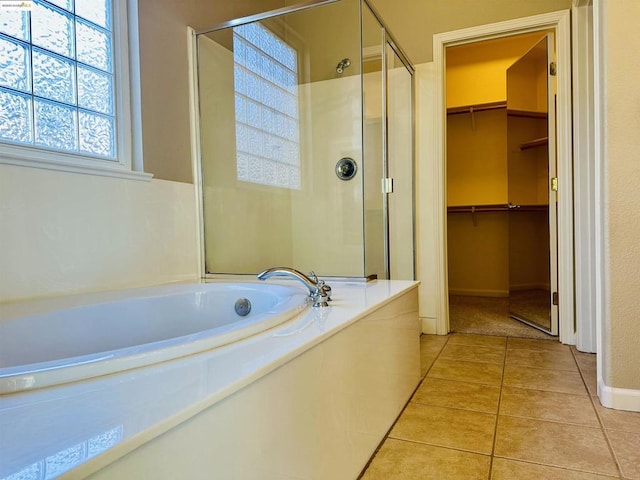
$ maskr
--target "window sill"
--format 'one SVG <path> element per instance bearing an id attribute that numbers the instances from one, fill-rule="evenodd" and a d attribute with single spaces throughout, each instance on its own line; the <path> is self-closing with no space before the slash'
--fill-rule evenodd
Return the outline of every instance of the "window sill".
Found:
<path id="1" fill-rule="evenodd" d="M 0 164 L 44 169 L 71 173 L 111 177 L 150 182 L 153 176 L 149 173 L 133 171 L 123 164 L 113 161 L 109 161 L 59 153 L 52 154 L 22 147 L 15 148 L 4 146 L 0 151 Z"/>

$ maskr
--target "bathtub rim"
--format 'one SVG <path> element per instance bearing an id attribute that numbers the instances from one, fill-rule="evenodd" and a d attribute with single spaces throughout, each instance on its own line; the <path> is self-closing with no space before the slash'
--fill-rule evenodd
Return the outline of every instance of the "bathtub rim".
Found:
<path id="1" fill-rule="evenodd" d="M 102 376 L 122 373 L 133 369 L 142 368 L 219 348 L 264 332 L 285 323 L 303 312 L 310 304 L 307 293 L 293 284 L 264 283 L 255 281 L 235 282 L 206 282 L 200 281 L 149 287 L 66 296 L 0 305 L 0 321 L 18 321 L 22 317 L 34 316 L 73 309 L 139 299 L 146 299 L 199 293 L 196 287 L 214 284 L 233 287 L 256 287 L 268 291 L 288 292 L 289 298 L 283 302 L 283 311 L 276 313 L 269 311 L 260 313 L 261 321 L 246 322 L 244 326 L 232 330 L 225 325 L 194 333 L 138 345 L 60 359 L 8 367 L 0 367 L 0 396 L 72 383 Z M 76 359 L 73 365 L 62 364 L 66 359 Z"/>

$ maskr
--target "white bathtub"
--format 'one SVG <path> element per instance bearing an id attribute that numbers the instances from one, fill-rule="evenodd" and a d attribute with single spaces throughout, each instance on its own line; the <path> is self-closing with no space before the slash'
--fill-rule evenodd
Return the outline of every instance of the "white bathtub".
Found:
<path id="1" fill-rule="evenodd" d="M 307 306 L 307 295 L 303 289 L 263 283 L 213 283 L 168 286 L 99 295 L 74 297 L 70 299 L 0 306 L 0 394 L 60 384 L 117 372 L 178 358 L 218 347 L 264 331 L 291 319 Z M 233 308 L 237 299 L 247 298 L 253 307 L 247 316 L 239 316 Z"/>
<path id="2" fill-rule="evenodd" d="M 0 479 L 114 480 L 122 478 L 189 479 L 230 478 L 304 478 L 314 480 L 356 478 L 410 397 L 419 381 L 419 325 L 416 283 L 407 281 L 379 281 L 368 284 L 333 283 L 333 300 L 329 309 L 306 308 L 288 321 L 242 340 L 163 362 L 45 388 L 33 388 L 0 395 Z M 132 305 L 126 302 L 138 298 L 142 303 L 174 295 L 194 298 L 194 289 L 206 292 L 231 289 L 235 292 L 255 288 L 252 283 L 234 287 L 215 284 L 150 288 L 113 293 L 0 306 L 2 313 L 17 317 L 36 316 L 83 307 L 78 303 Z M 281 291 L 281 284 L 303 300 L 307 292 L 296 282 L 258 283 L 266 291 Z"/>

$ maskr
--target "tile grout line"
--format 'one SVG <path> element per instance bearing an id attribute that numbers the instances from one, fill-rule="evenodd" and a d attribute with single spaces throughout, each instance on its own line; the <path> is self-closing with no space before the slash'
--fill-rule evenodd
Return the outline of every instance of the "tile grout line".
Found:
<path id="1" fill-rule="evenodd" d="M 513 418 L 519 418 L 528 420 L 532 420 L 540 422 L 549 423 L 579 427 L 597 430 L 601 429 L 600 425 L 596 426 L 582 424 L 578 423 L 547 419 L 535 417 L 530 417 L 521 415 L 507 414 L 502 414 L 502 416 Z M 535 389 L 531 391 L 536 391 Z"/>
<path id="2" fill-rule="evenodd" d="M 615 463 L 618 473 L 618 478 L 623 479 L 625 478 L 618 458 L 613 448 L 606 428 L 603 420 L 596 406 L 595 402 L 599 400 L 597 396 L 595 401 L 590 392 L 581 367 L 576 357 L 574 350 L 570 347 L 569 349 L 578 368 L 579 373 L 582 380 L 595 413 L 609 450 Z"/>
<path id="3" fill-rule="evenodd" d="M 427 369 L 424 375 L 421 379 L 417 387 L 416 386 L 416 391 L 421 387 L 429 373 L 432 370 L 433 366 L 437 361 L 440 357 L 444 349 L 448 344 L 451 337 L 451 336 L 452 335 L 448 334 L 446 336 L 446 340 L 440 349 L 438 353 L 431 364 Z M 414 394 L 415 396 L 415 392 L 414 390 Z"/>
<path id="4" fill-rule="evenodd" d="M 479 410 L 475 410 L 470 408 L 466 408 L 451 406 L 445 406 L 433 403 L 425 403 L 413 400 L 410 402 L 421 406 L 439 408 L 450 410 L 453 410 L 463 412 L 468 412 L 487 415 L 495 416 L 496 414 L 485 411 Z M 494 385 L 481 385 L 484 386 L 496 386 Z M 460 383 L 466 383 L 465 381 Z"/>
<path id="5" fill-rule="evenodd" d="M 423 441 L 396 437 L 388 437 L 391 439 L 396 441 L 408 443 L 416 445 L 420 445 L 432 447 L 447 450 L 452 450 L 458 452 L 481 456 L 490 458 L 492 454 L 488 453 L 484 453 L 477 451 L 458 447 L 446 446 L 439 444 L 431 443 Z"/>
<path id="6" fill-rule="evenodd" d="M 513 462 L 521 463 L 533 466 L 544 467 L 555 469 L 562 470 L 573 473 L 582 473 L 592 475 L 596 475 L 610 479 L 627 480 L 634 480 L 632 479 L 626 479 L 626 477 L 617 476 L 613 476 L 608 474 L 603 473 L 595 472 L 591 470 L 580 469 L 576 469 L 564 466 L 545 463 L 541 463 L 529 460 L 524 459 L 498 456 L 497 458 Z"/>
<path id="7" fill-rule="evenodd" d="M 513 388 L 523 390 L 528 390 L 549 393 L 554 393 L 558 394 L 569 395 L 583 398 L 589 395 L 584 395 L 573 392 L 565 391 L 554 390 L 549 388 L 537 387 L 535 388 L 518 384 L 514 384 L 512 385 L 508 385 L 509 388 Z"/>
<path id="8" fill-rule="evenodd" d="M 575 472 L 577 471 L 601 475 L 608 478 L 626 479 L 623 474 L 614 452 L 610 443 L 603 424 L 593 403 L 595 401 L 590 394 L 586 384 L 582 369 L 578 363 L 575 354 L 569 345 L 568 347 L 571 352 L 573 360 L 577 367 L 577 372 L 586 391 L 592 408 L 594 408 L 598 422 L 598 426 L 593 426 L 581 424 L 570 423 L 548 419 L 529 417 L 517 415 L 502 415 L 517 418 L 521 418 L 533 420 L 541 422 L 552 423 L 563 425 L 570 425 L 578 427 L 599 430 L 605 435 L 607 446 L 616 464 L 617 475 L 613 475 L 587 470 L 576 469 L 564 466 L 541 463 L 533 461 L 520 459 L 512 459 L 518 461 L 535 465 L 539 465 L 553 467 Z M 511 386 L 510 384 L 509 388 L 556 393 L 584 398 L 584 395 L 568 392 L 563 392 L 518 386 Z M 572 371 L 564 370 L 556 370 L 562 373 L 572 373 Z M 521 368 L 520 364 L 515 367 Z"/>
<path id="9" fill-rule="evenodd" d="M 499 418 L 503 387 L 504 383 L 504 379 L 506 367 L 506 363 L 508 348 L 509 337 L 505 337 L 505 345 L 501 379 L 496 414 L 493 439 L 491 452 L 489 469 L 488 480 L 491 480 L 495 455 L 495 451 L 497 439 L 498 422 Z"/>

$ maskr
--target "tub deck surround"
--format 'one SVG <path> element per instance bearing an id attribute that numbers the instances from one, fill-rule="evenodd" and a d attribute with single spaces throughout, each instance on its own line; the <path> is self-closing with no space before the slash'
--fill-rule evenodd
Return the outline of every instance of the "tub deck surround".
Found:
<path id="1" fill-rule="evenodd" d="M 307 307 L 308 301 L 304 292 L 291 286 L 248 283 L 231 283 L 174 285 L 87 296 L 80 295 L 61 300 L 48 300 L 0 306 L 0 394 L 55 385 L 122 371 L 185 356 L 237 341 L 273 327 L 295 316 Z M 237 299 L 248 299 L 253 307 L 247 316 L 240 316 L 233 311 Z"/>
<path id="2" fill-rule="evenodd" d="M 384 375 L 396 376 L 394 368 L 416 364 L 415 376 L 411 370 L 400 374 L 404 388 L 398 391 L 403 400 L 394 399 L 393 406 L 383 418 L 364 422 L 379 425 L 375 434 L 367 433 L 368 443 L 358 468 L 362 468 L 419 381 L 419 324 L 417 316 L 416 282 L 400 281 L 379 281 L 368 284 L 334 283 L 332 307 L 323 309 L 308 309 L 280 325 L 237 342 L 162 363 L 66 384 L 0 396 L 0 479 L 31 472 L 30 478 L 83 478 L 93 474 L 98 478 L 111 478 L 108 473 L 113 465 L 129 461 L 161 437 L 165 439 L 184 425 L 198 425 L 202 416 L 223 406 L 235 413 L 234 401 L 270 379 L 316 356 L 322 364 L 331 363 L 331 371 L 318 372 L 325 382 L 342 375 L 339 371 L 332 373 L 340 364 L 351 370 L 349 348 L 344 351 L 345 358 L 332 354 L 330 359 L 323 356 L 335 344 L 343 344 L 348 333 L 367 325 L 365 332 L 378 332 L 385 340 L 381 349 L 370 352 L 372 362 L 384 362 Z M 289 398 L 302 393 L 295 388 L 278 393 L 282 398 L 263 397 L 264 406 L 286 404 Z M 385 318 L 389 325 L 399 325 L 401 333 L 394 332 L 375 316 L 401 301 L 401 312 Z M 384 356 L 386 340 L 399 352 L 406 351 L 400 357 L 376 359 L 377 351 Z M 335 409 L 335 398 L 312 399 Z M 266 411 L 258 405 L 255 413 L 262 416 Z M 278 280 L 277 285 L 292 286 L 291 282 Z M 345 440 L 351 449 L 355 442 L 350 438 Z M 234 425 L 241 418 L 232 413 Z M 394 336 L 401 338 L 402 348 L 397 347 L 399 341 Z M 360 428 L 354 434 L 361 435 Z"/>

